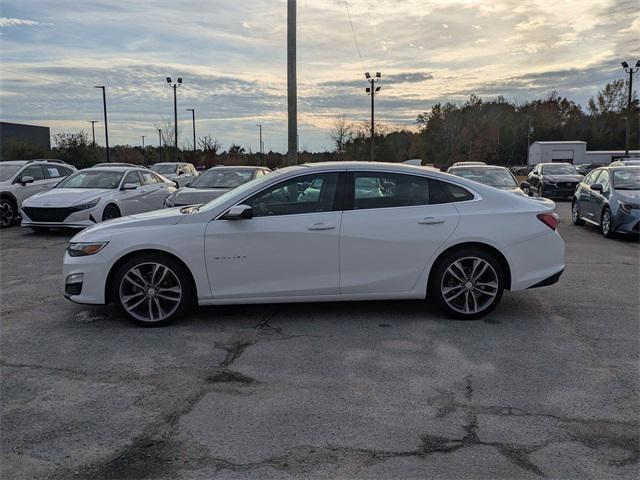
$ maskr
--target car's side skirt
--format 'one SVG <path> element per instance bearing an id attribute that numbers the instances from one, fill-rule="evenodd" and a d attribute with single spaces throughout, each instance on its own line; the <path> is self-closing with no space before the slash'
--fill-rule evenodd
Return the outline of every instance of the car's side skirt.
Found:
<path id="1" fill-rule="evenodd" d="M 374 294 L 354 294 L 320 295 L 294 296 L 272 297 L 238 298 L 212 299 L 199 299 L 197 303 L 201 306 L 216 305 L 248 304 L 289 303 L 335 302 L 350 301 L 400 300 L 407 299 L 425 299 L 425 291 L 410 291 L 408 292 L 376 293 Z"/>

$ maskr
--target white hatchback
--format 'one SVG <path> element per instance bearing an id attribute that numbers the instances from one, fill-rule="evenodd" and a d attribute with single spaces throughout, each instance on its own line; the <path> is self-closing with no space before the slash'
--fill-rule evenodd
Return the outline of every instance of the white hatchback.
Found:
<path id="1" fill-rule="evenodd" d="M 22 226 L 30 227 L 36 230 L 45 230 L 53 227 L 84 228 L 102 221 L 163 208 L 165 200 L 176 190 L 175 183 L 145 168 L 137 168 L 110 166 L 82 170 L 68 177 L 50 190 L 33 196 L 24 201 L 22 207 Z"/>
<path id="2" fill-rule="evenodd" d="M 536 201 L 433 170 L 398 164 L 342 162 L 294 166 L 251 181 L 201 207 L 174 208 L 120 219 L 86 229 L 72 239 L 64 258 L 65 296 L 74 302 L 90 304 L 116 303 L 133 323 L 146 326 L 166 325 L 193 305 L 432 298 L 448 315 L 464 319 L 480 318 L 495 308 L 505 290 L 521 290 L 556 283 L 564 269 L 564 244 L 557 230 L 558 221 L 552 201 Z"/>

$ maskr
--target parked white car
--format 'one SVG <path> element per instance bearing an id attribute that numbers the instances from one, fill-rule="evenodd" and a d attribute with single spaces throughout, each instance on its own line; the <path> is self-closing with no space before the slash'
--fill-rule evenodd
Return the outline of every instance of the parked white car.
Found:
<path id="1" fill-rule="evenodd" d="M 19 218 L 19 212 L 24 200 L 36 194 L 47 190 L 59 183 L 62 179 L 75 172 L 76 168 L 58 160 L 21 160 L 0 162 L 0 229 L 14 225 Z"/>
<path id="2" fill-rule="evenodd" d="M 167 199 L 165 206 L 169 208 L 177 206 L 183 206 L 207 203 L 212 200 L 235 188 L 254 179 L 270 173 L 270 169 L 265 167 L 243 166 L 234 167 L 228 166 L 211 168 L 175 192 L 172 196 Z"/>
<path id="3" fill-rule="evenodd" d="M 86 229 L 72 239 L 64 258 L 65 296 L 74 302 L 90 304 L 116 303 L 134 324 L 153 326 L 168 324 L 196 303 L 200 305 L 432 298 L 448 315 L 464 319 L 480 318 L 496 307 L 505 289 L 520 290 L 556 283 L 564 269 L 564 243 L 556 229 L 558 221 L 553 202 L 533 200 L 447 174 L 413 166 L 377 163 L 337 162 L 288 167 L 251 181 L 201 207 L 174 208 L 117 220 Z M 381 185 L 377 195 L 356 185 L 373 183 Z"/>
<path id="4" fill-rule="evenodd" d="M 53 227 L 84 228 L 102 221 L 163 208 L 166 199 L 176 190 L 175 183 L 145 168 L 116 167 L 110 166 L 82 170 L 68 177 L 49 191 L 32 196 L 22 206 L 22 225 L 37 230 L 45 230 Z"/>
<path id="5" fill-rule="evenodd" d="M 191 182 L 200 175 L 199 173 L 193 165 L 189 163 L 179 162 L 161 162 L 163 163 L 158 163 L 151 166 L 151 170 L 173 181 L 175 181 L 179 188 L 183 188 L 186 184 Z"/>

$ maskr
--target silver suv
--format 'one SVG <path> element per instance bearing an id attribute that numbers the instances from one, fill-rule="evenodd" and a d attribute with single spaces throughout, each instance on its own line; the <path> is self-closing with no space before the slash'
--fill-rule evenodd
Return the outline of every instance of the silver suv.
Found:
<path id="1" fill-rule="evenodd" d="M 49 189 L 53 187 L 64 178 L 77 171 L 76 168 L 59 160 L 19 160 L 0 162 L 0 228 L 6 228 L 16 223 L 22 203 L 26 198 Z"/>

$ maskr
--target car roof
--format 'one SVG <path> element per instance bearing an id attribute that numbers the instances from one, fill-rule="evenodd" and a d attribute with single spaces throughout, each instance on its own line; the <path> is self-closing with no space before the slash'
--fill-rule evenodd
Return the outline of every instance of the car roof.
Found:
<path id="1" fill-rule="evenodd" d="M 485 170 L 493 169 L 497 169 L 508 170 L 506 167 L 497 165 L 458 165 L 450 167 L 451 170 L 458 169 L 487 169 Z"/>
<path id="2" fill-rule="evenodd" d="M 575 166 L 571 163 L 567 162 L 543 162 L 536 165 L 543 165 L 541 166 L 548 165 L 570 165 Z"/>
<path id="3" fill-rule="evenodd" d="M 81 171 L 103 171 L 108 172 L 106 171 L 113 172 L 113 171 L 120 172 L 126 172 L 132 170 L 148 170 L 144 167 L 139 167 L 119 166 L 101 166 L 97 167 L 90 167 Z"/>
<path id="4" fill-rule="evenodd" d="M 207 170 L 243 170 L 241 169 L 247 170 L 251 170 L 268 169 L 267 167 L 259 166 L 215 166 L 217 167 L 212 167 Z"/>
<path id="5" fill-rule="evenodd" d="M 29 162 L 25 161 L 27 160 L 16 160 L 12 161 L 4 161 L 0 162 L 0 165 L 10 165 L 19 166 L 24 165 Z"/>

